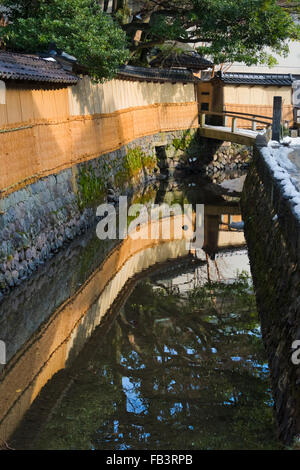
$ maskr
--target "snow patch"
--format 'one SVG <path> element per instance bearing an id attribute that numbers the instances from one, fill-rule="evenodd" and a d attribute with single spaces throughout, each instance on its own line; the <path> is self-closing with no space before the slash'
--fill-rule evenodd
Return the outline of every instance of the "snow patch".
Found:
<path id="1" fill-rule="evenodd" d="M 285 145 L 292 146 L 300 146 L 300 137 L 293 138 L 288 136 L 284 138 L 283 138 L 281 142 Z"/>
<path id="2" fill-rule="evenodd" d="M 279 142 L 271 140 L 268 142 L 268 146 L 274 148 L 280 148 L 281 145 L 287 146 L 294 147 L 300 146 L 300 137 L 293 138 L 288 136 L 286 136 Z"/>
<path id="3" fill-rule="evenodd" d="M 300 219 L 300 194 L 296 186 L 298 181 L 288 172 L 298 172 L 297 166 L 287 157 L 294 149 L 286 146 L 275 146 L 273 141 L 270 141 L 267 147 L 262 148 L 261 152 L 265 161 L 274 177 L 278 182 L 282 189 L 283 194 L 285 198 L 289 199 L 297 218 Z"/>

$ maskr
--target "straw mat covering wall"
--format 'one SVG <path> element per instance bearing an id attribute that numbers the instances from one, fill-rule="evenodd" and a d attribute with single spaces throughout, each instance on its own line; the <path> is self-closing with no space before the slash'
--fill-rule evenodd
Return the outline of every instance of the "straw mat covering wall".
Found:
<path id="1" fill-rule="evenodd" d="M 0 105 L 0 138 L 1 146 L 0 163 L 1 167 L 0 178 L 0 189 L 1 197 L 50 174 L 54 174 L 75 164 L 115 150 L 140 137 L 164 131 L 198 127 L 197 106 L 195 99 L 194 85 L 172 84 L 168 83 L 156 84 L 116 80 L 103 84 L 94 84 L 85 77 L 76 87 L 61 89 L 26 89 L 9 87 L 6 94 L 7 100 L 5 105 Z"/>

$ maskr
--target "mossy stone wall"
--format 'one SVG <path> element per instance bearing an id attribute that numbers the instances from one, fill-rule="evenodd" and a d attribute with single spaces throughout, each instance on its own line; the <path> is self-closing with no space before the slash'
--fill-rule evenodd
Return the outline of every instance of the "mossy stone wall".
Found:
<path id="1" fill-rule="evenodd" d="M 176 160 L 177 149 L 173 146 L 173 140 L 180 140 L 188 132 L 193 134 L 197 130 L 161 133 L 141 138 L 115 151 L 86 162 L 76 165 L 61 172 L 41 179 L 35 183 L 15 192 L 0 200 L 0 297 L 27 278 L 67 243 L 87 230 L 95 221 L 96 206 L 106 200 L 109 190 L 117 195 L 133 193 L 137 187 L 145 184 L 155 178 L 160 174 L 155 146 L 162 144 L 168 146 L 169 161 Z"/>

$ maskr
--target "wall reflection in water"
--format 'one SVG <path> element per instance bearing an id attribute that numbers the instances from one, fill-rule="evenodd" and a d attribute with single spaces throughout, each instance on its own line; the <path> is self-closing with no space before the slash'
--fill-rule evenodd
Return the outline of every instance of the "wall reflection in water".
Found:
<path id="1" fill-rule="evenodd" d="M 222 295 L 211 293 L 211 299 L 202 305 L 200 301 L 208 283 L 233 280 L 238 269 L 250 273 L 243 232 L 230 224 L 241 220 L 238 196 L 206 181 L 178 183 L 173 181 L 150 187 L 135 195 L 133 203 L 204 203 L 204 247 L 195 254 L 188 251 L 185 240 L 126 240 L 121 243 L 99 241 L 93 233 L 71 245 L 66 252 L 51 261 L 51 270 L 47 269 L 2 302 L 1 327 L 7 341 L 10 361 L 4 369 L 0 386 L 0 438 L 7 441 L 18 426 L 24 415 L 28 411 L 13 440 L 20 447 L 101 448 L 151 447 L 164 448 L 219 447 L 225 435 L 213 438 L 214 419 L 219 416 L 218 428 L 225 430 L 240 415 L 233 439 L 227 445 L 237 445 L 242 423 L 248 428 L 251 422 L 258 433 L 263 432 L 267 448 L 273 444 L 267 376 L 254 306 L 239 310 L 235 305 L 235 294 L 228 299 Z M 138 280 L 157 271 L 165 277 L 138 286 L 117 321 L 113 321 Z M 248 444 L 255 447 L 260 443 L 249 431 Z M 61 403 L 62 415 L 52 410 L 61 400 L 61 395 L 66 397 Z M 246 409 L 253 412 L 250 420 L 244 413 Z M 56 374 L 41 393 L 40 389 Z M 96 328 L 96 337 L 88 340 Z M 247 442 L 240 437 L 242 448 Z M 177 440 L 182 430 L 185 437 Z M 37 432 L 42 438 L 36 442 Z"/>
<path id="2" fill-rule="evenodd" d="M 255 305 L 255 300 L 247 276 L 241 276 L 233 283 L 203 283 L 204 278 L 199 279 L 198 286 L 189 290 L 166 286 L 171 272 L 157 274 L 139 283 L 134 290 L 107 335 L 97 333 L 93 339 L 94 349 L 87 354 L 83 351 L 72 383 L 63 399 L 55 409 L 49 421 L 29 444 L 29 448 L 42 449 L 175 449 L 270 449 L 279 447 L 275 437 L 268 372 Z M 172 266 L 173 275 L 183 267 L 178 264 Z M 55 386 L 55 381 L 48 389 L 48 395 Z M 47 401 L 47 386 L 43 400 Z"/>

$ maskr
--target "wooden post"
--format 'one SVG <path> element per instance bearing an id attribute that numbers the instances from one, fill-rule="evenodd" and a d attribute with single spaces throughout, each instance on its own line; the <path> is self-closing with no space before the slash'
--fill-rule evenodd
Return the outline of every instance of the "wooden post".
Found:
<path id="1" fill-rule="evenodd" d="M 238 118 L 234 117 L 232 119 L 232 126 L 231 130 L 233 133 L 236 132 L 237 128 L 237 119 Z"/>
<path id="2" fill-rule="evenodd" d="M 272 135 L 272 140 L 280 142 L 281 127 L 282 113 L 282 97 L 280 96 L 276 96 L 274 97 L 273 106 L 273 114 Z"/>
<path id="3" fill-rule="evenodd" d="M 201 119 L 200 123 L 201 127 L 205 127 L 206 120 L 206 116 L 205 113 L 202 113 L 201 115 Z"/>
<path id="4" fill-rule="evenodd" d="M 225 115 L 224 118 L 224 127 L 228 127 L 228 116 Z"/>
<path id="5" fill-rule="evenodd" d="M 256 131 L 257 127 L 256 117 L 254 115 L 253 117 L 252 126 L 252 130 L 255 131 Z"/>

